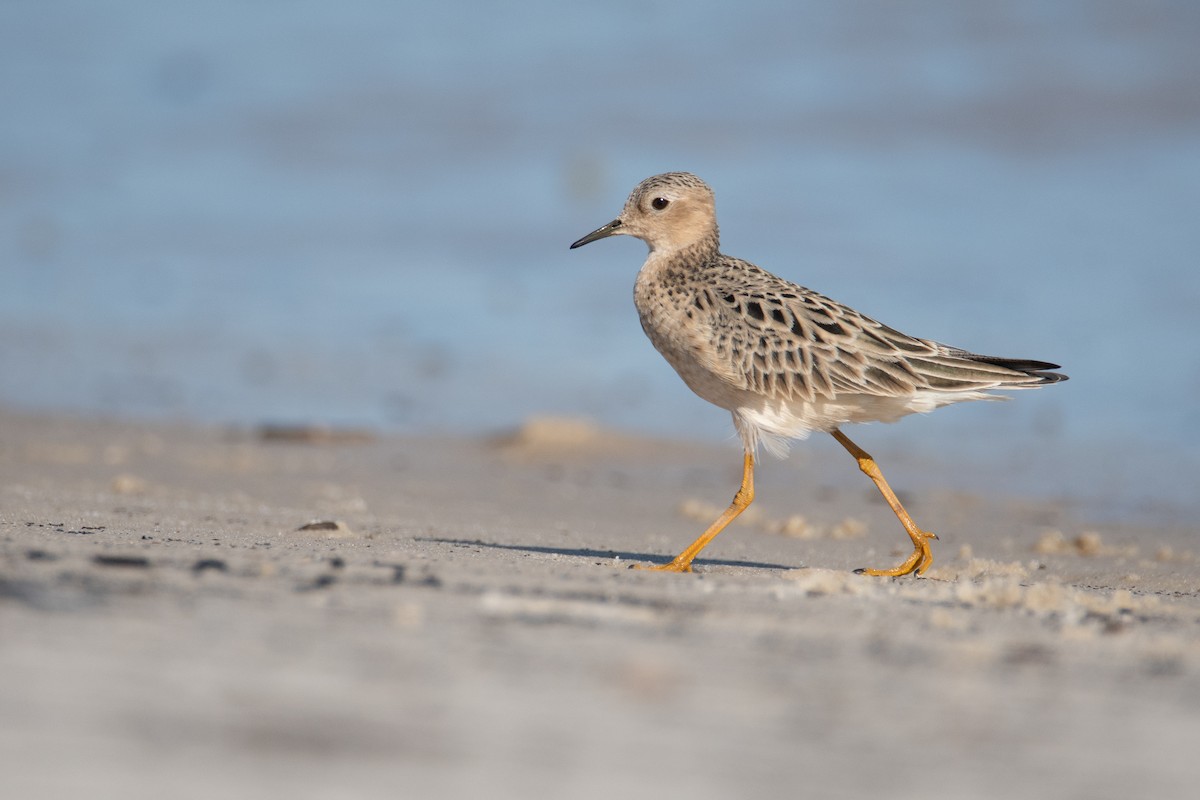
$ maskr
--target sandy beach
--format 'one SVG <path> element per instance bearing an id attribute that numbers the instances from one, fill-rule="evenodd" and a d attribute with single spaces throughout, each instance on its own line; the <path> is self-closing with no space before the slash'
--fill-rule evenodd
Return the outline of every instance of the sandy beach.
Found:
<path id="1" fill-rule="evenodd" d="M 635 439 L 575 421 L 536 420 L 510 435 L 477 439 L 388 437 L 353 431 L 228 429 L 89 420 L 6 411 L 0 419 L 0 791 L 11 798 L 530 797 L 1183 797 L 1195 790 L 1200 722 L 1200 624 L 1194 526 L 1098 526 L 1064 503 L 930 490 L 906 496 L 915 516 L 940 535 L 934 568 L 922 579 L 870 579 L 852 573 L 854 567 L 892 563 L 907 545 L 902 532 L 851 464 L 829 464 L 811 447 L 761 469 L 758 504 L 706 551 L 690 576 L 631 571 L 631 562 L 665 561 L 692 539 L 737 485 L 737 449 Z"/>

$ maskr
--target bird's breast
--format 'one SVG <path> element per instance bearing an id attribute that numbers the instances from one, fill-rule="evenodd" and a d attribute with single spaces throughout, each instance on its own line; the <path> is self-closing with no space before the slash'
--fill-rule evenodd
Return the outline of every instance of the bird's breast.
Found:
<path id="1" fill-rule="evenodd" d="M 711 345 L 711 320 L 699 313 L 695 302 L 698 290 L 688 281 L 644 269 L 635 284 L 634 298 L 643 330 L 653 345 L 694 392 L 704 399 L 723 408 L 733 409 L 741 403 L 737 377 L 730 364 L 721 363 Z"/>

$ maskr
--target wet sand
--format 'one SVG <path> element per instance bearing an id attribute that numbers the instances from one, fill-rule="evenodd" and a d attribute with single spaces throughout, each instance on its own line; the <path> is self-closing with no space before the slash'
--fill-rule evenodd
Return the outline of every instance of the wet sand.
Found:
<path id="1" fill-rule="evenodd" d="M 814 444 L 761 468 L 754 512 L 715 541 L 688 576 L 628 570 L 631 561 L 665 561 L 692 540 L 735 489 L 741 463 L 736 449 L 634 439 L 579 423 L 539 422 L 496 439 L 380 437 L 352 432 L 258 431 L 97 421 L 0 411 L 0 795 L 16 798 L 525 797 L 1184 797 L 1195 791 L 1200 730 L 1200 551 L 1195 523 L 1098 525 L 1072 503 L 928 490 L 904 496 L 918 522 L 939 533 L 933 569 L 923 578 L 871 579 L 850 570 L 899 561 L 907 539 L 854 465 Z"/>

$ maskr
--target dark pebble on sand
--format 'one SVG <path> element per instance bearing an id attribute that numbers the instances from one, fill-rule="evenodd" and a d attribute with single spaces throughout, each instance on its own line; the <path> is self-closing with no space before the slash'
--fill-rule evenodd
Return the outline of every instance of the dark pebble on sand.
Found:
<path id="1" fill-rule="evenodd" d="M 297 591 L 304 592 L 319 590 L 329 587 L 336 582 L 336 577 L 329 574 L 325 574 L 317 577 L 309 583 L 303 584 L 297 587 Z"/>
<path id="2" fill-rule="evenodd" d="M 100 566 L 142 568 L 147 568 L 151 565 L 149 559 L 141 556 L 101 555 L 97 555 L 93 557 L 93 563 Z"/>
<path id="3" fill-rule="evenodd" d="M 336 521 L 330 521 L 326 520 L 313 522 L 303 525 L 296 530 L 300 531 L 337 531 L 343 527 Z"/>

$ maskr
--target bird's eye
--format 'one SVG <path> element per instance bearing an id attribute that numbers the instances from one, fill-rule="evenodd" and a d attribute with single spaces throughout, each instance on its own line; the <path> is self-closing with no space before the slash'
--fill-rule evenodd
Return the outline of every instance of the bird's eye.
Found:
<path id="1" fill-rule="evenodd" d="M 652 209 L 653 208 L 660 211 L 666 208 L 669 203 L 669 199 L 662 197 L 656 197 L 651 202 Z"/>

